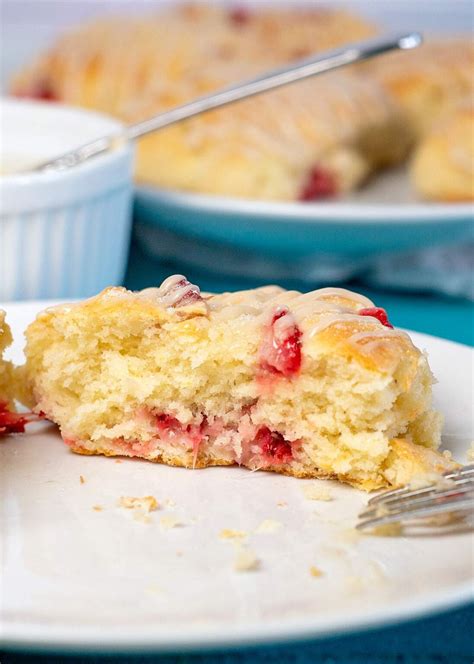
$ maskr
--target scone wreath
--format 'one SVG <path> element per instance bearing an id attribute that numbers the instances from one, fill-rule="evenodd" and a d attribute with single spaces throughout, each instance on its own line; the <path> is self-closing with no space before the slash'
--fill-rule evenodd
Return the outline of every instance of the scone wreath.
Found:
<path id="1" fill-rule="evenodd" d="M 0 438 L 7 434 L 24 432 L 26 424 L 33 419 L 39 419 L 30 413 L 16 413 L 14 410 L 14 369 L 13 364 L 2 357 L 5 350 L 12 342 L 12 338 L 11 331 L 5 319 L 5 312 L 0 309 Z"/>
<path id="2" fill-rule="evenodd" d="M 377 308 L 367 298 L 343 289 L 327 288 L 304 294 L 271 286 L 220 295 L 203 294 L 180 274 L 167 278 L 161 286 L 136 293 L 113 287 L 82 303 L 51 308 L 41 313 L 26 331 L 26 363 L 19 370 L 31 407 L 58 424 L 65 442 L 75 453 L 121 455 L 192 468 L 238 464 L 249 468 L 270 470 L 298 477 L 333 477 L 367 490 L 403 484 L 418 473 L 442 471 L 451 466 L 449 459 L 435 451 L 440 442 L 440 417 L 431 408 L 432 376 L 425 355 L 415 348 L 407 334 L 392 327 L 383 309 Z"/>

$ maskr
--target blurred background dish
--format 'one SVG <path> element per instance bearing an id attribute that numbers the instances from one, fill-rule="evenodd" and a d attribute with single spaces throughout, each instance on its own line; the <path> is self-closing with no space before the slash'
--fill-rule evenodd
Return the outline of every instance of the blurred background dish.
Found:
<path id="1" fill-rule="evenodd" d="M 465 266 L 466 244 L 471 248 L 474 151 L 472 108 L 474 49 L 470 36 L 436 35 L 418 50 L 385 56 L 366 63 L 287 87 L 180 124 L 139 141 L 137 158 L 136 237 L 145 252 L 158 261 L 234 275 L 259 276 L 275 282 L 288 278 L 310 286 L 372 275 L 372 283 L 409 288 L 399 253 L 443 248 L 442 256 L 418 286 L 473 296 Z M 34 57 L 12 78 L 12 93 L 100 109 L 126 122 L 138 120 L 284 62 L 381 32 L 388 23 L 386 14 L 375 16 L 364 3 L 346 3 L 349 9 L 315 3 L 309 8 L 213 5 L 178 5 L 145 16 L 136 11 L 128 17 L 105 17 L 66 32 L 38 57 Z M 406 3 L 399 3 L 397 17 L 401 28 L 404 11 L 410 27 L 425 28 L 426 11 L 411 18 Z M 462 261 L 457 249 L 450 251 L 447 265 L 445 247 L 462 245 Z M 463 25 L 460 16 L 450 27 L 460 32 Z M 387 261 L 395 255 L 396 269 Z M 376 262 L 384 259 L 384 271 Z"/>
<path id="2" fill-rule="evenodd" d="M 463 129 L 451 132 L 450 151 L 435 149 L 433 159 L 417 160 L 415 193 L 436 200 L 470 200 L 472 196 L 472 157 L 474 149 L 457 109 L 472 102 L 474 47 L 469 38 L 437 39 L 414 51 L 398 53 L 286 87 L 188 121 L 146 137 L 139 142 L 136 180 L 171 189 L 256 200 L 307 201 L 338 198 L 361 187 L 381 170 L 406 161 L 437 129 L 438 123 L 448 120 Z M 328 7 L 281 9 L 258 7 L 235 9 L 199 4 L 175 6 L 147 16 L 101 19 L 67 34 L 14 78 L 11 90 L 17 95 L 68 103 L 101 110 L 128 122 L 137 122 L 206 93 L 249 78 L 265 70 L 382 31 L 359 15 Z M 445 183 L 432 178 L 435 163 L 442 163 Z"/>
<path id="3" fill-rule="evenodd" d="M 465 29 L 471 15 L 469 4 L 459 0 L 454 13 L 440 0 L 430 5 L 430 12 L 402 1 L 391 7 L 354 0 L 335 5 L 315 2 L 303 8 L 276 2 L 270 5 L 156 3 L 152 9 L 125 2 L 118 17 L 110 4 L 73 2 L 57 11 L 35 17 L 35 3 L 28 2 L 28 22 L 35 27 L 36 46 L 13 47 L 13 35 L 19 33 L 14 1 L 7 0 L 5 14 L 8 25 L 6 79 L 12 93 L 99 109 L 126 121 L 134 121 L 275 65 L 388 29 L 427 29 L 427 44 L 415 51 L 390 55 L 252 99 L 147 137 L 139 143 L 136 176 L 135 235 L 140 246 L 160 265 L 178 272 L 196 268 L 204 272 L 275 281 L 290 280 L 306 287 L 358 278 L 384 287 L 425 289 L 472 297 L 472 212 L 474 152 L 472 110 L 474 46 Z M 21 34 L 29 30 L 22 13 Z"/>

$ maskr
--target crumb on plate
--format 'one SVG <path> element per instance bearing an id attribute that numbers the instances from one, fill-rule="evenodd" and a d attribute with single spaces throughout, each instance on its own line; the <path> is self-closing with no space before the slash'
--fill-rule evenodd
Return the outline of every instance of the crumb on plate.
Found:
<path id="1" fill-rule="evenodd" d="M 255 533 L 262 534 L 272 534 L 276 532 L 282 528 L 283 524 L 276 520 L 270 519 L 266 519 L 261 522 L 257 528 L 256 527 Z"/>
<path id="2" fill-rule="evenodd" d="M 175 515 L 169 514 L 171 515 L 164 515 L 160 520 L 160 525 L 162 529 L 167 530 L 183 526 L 184 524 L 182 520 Z"/>
<path id="3" fill-rule="evenodd" d="M 302 491 L 306 499 L 310 500 L 325 501 L 330 501 L 333 499 L 331 493 L 328 488 L 323 485 L 318 481 L 313 481 L 309 483 L 305 483 L 302 487 Z"/>
<path id="4" fill-rule="evenodd" d="M 241 572 L 248 571 L 253 571 L 258 569 L 260 565 L 260 562 L 256 554 L 253 550 L 246 548 L 240 548 L 237 552 L 234 562 L 234 567 L 235 571 Z"/>
<path id="5" fill-rule="evenodd" d="M 233 529 L 224 529 L 220 531 L 219 536 L 220 539 L 227 539 L 231 540 L 238 539 L 243 539 L 247 537 L 248 533 L 245 531 L 241 531 Z"/>
<path id="6" fill-rule="evenodd" d="M 147 524 L 152 522 L 152 520 L 149 515 L 140 510 L 134 510 L 133 517 L 134 520 L 141 523 Z"/>
<path id="7" fill-rule="evenodd" d="M 85 479 L 81 474 L 79 477 L 80 484 L 84 484 L 85 483 Z"/>
<path id="8" fill-rule="evenodd" d="M 314 566 L 310 566 L 309 571 L 310 575 L 315 578 L 321 577 L 323 574 L 323 573 L 318 567 Z"/>
<path id="9" fill-rule="evenodd" d="M 118 505 L 123 508 L 128 509 L 141 510 L 146 513 L 159 509 L 159 505 L 157 501 L 154 496 L 135 497 L 129 496 L 120 497 Z"/>

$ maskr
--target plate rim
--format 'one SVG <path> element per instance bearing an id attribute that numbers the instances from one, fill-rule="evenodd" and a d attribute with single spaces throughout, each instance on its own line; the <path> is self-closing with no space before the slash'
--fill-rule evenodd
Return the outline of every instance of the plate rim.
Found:
<path id="1" fill-rule="evenodd" d="M 106 630 L 100 626 L 48 625 L 37 623 L 0 621 L 0 647 L 13 650 L 28 650 L 71 653 L 81 651 L 90 653 L 95 652 L 127 653 L 148 652 L 160 653 L 209 651 L 225 648 L 233 648 L 280 644 L 305 641 L 316 641 L 335 636 L 344 636 L 403 624 L 465 606 L 474 601 L 474 588 L 471 579 L 453 585 L 445 589 L 424 593 L 415 598 L 407 597 L 394 605 L 388 604 L 376 613 L 367 608 L 361 616 L 355 613 L 353 607 L 343 613 L 324 618 L 311 616 L 307 617 L 287 618 L 256 623 L 252 620 L 241 622 L 236 626 L 230 625 L 216 633 L 215 626 L 207 627 L 199 624 L 188 628 L 184 634 L 182 628 L 159 627 L 151 624 L 141 629 L 134 628 L 133 632 L 121 631 L 122 625 Z M 405 330 L 417 337 L 416 343 L 422 344 L 424 340 L 447 344 L 464 352 L 474 353 L 474 349 L 469 345 L 421 332 Z M 0 304 L 8 311 L 20 311 L 25 308 L 39 309 L 56 304 L 58 300 L 27 300 Z"/>
<path id="2" fill-rule="evenodd" d="M 9 632 L 0 622 L 0 645 L 4 648 L 21 649 L 28 648 L 42 650 L 72 652 L 76 651 L 121 653 L 132 652 L 152 652 L 157 653 L 187 652 L 279 644 L 323 639 L 335 636 L 347 636 L 380 628 L 386 628 L 439 614 L 449 610 L 464 607 L 474 601 L 474 591 L 472 580 L 457 584 L 449 590 L 439 591 L 397 603 L 395 607 L 389 605 L 375 616 L 368 612 L 359 619 L 348 621 L 349 616 L 354 616 L 353 610 L 345 614 L 338 614 L 337 623 L 333 620 L 323 621 L 323 625 L 315 626 L 310 619 L 271 620 L 259 627 L 251 622 L 242 623 L 235 627 L 227 628 L 225 633 L 216 635 L 212 627 L 208 632 L 199 625 L 189 628 L 183 639 L 182 628 L 171 631 L 167 626 L 160 631 L 156 626 L 149 626 L 142 632 L 135 630 L 134 637 L 130 638 L 130 633 L 120 631 L 119 626 L 104 639 L 105 629 L 99 625 L 94 629 L 70 627 L 48 631 L 48 626 L 41 625 L 33 626 L 27 623 L 19 623 Z M 27 638 L 18 636 L 23 632 L 28 634 Z"/>
<path id="3" fill-rule="evenodd" d="M 237 214 L 261 218 L 271 217 L 272 221 L 279 222 L 295 221 L 305 223 L 323 222 L 328 221 L 335 224 L 349 224 L 359 221 L 365 225 L 395 223 L 410 223 L 457 222 L 472 219 L 474 212 L 474 203 L 445 203 L 381 204 L 355 203 L 355 201 L 315 203 L 279 202 L 269 202 L 186 192 L 156 187 L 146 183 L 135 183 L 135 196 L 139 203 L 145 198 L 152 198 L 162 205 L 202 212 L 228 215 Z"/>

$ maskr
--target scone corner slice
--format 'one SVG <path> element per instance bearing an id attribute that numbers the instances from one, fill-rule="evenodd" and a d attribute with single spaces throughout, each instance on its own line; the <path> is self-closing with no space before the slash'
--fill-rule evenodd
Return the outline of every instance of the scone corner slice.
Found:
<path id="1" fill-rule="evenodd" d="M 59 424 L 64 440 L 74 451 L 86 454 L 123 455 L 189 467 L 240 464 L 253 469 L 271 470 L 299 477 L 334 477 L 367 490 L 398 484 L 401 477 L 416 471 L 448 468 L 450 461 L 435 451 L 440 443 L 441 418 L 431 408 L 431 387 L 433 380 L 426 357 L 413 345 L 407 334 L 392 328 L 384 311 L 362 296 L 342 289 L 324 289 L 304 294 L 274 286 L 220 295 L 204 295 L 181 275 L 173 275 L 158 288 L 135 293 L 111 288 L 83 303 L 47 310 L 27 330 L 26 363 L 22 370 L 31 406 Z"/>

